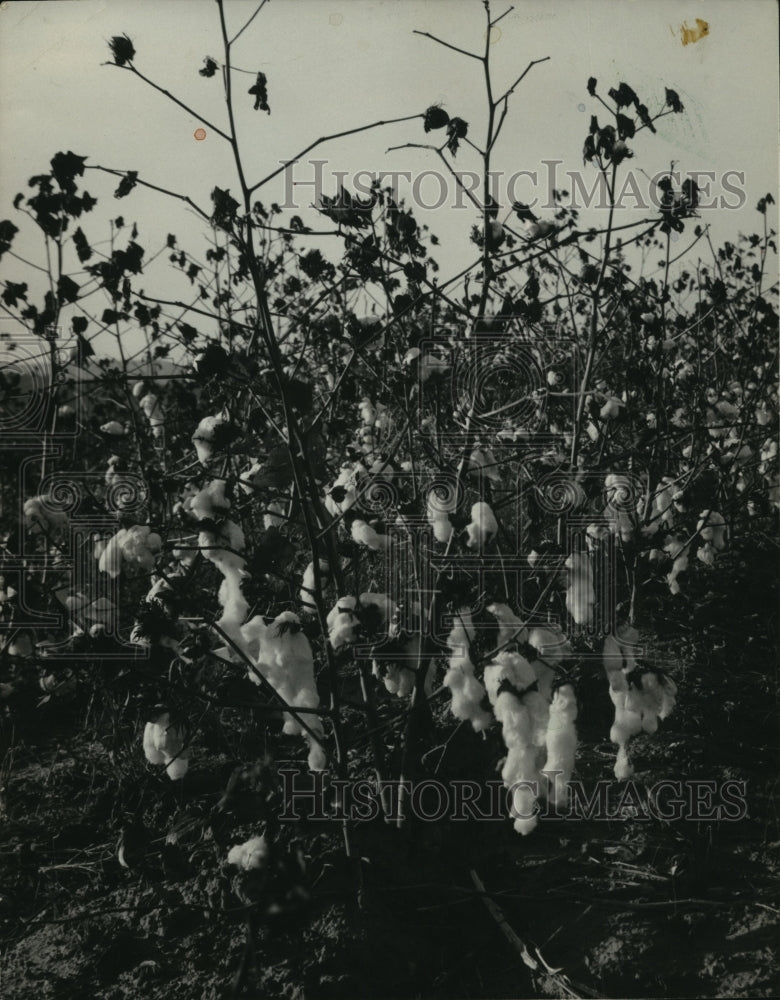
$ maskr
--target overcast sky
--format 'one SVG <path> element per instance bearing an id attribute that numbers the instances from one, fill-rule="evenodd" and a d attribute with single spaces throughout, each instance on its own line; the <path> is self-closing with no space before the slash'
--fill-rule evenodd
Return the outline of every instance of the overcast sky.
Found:
<path id="1" fill-rule="evenodd" d="M 495 91 L 506 89 L 532 59 L 551 57 L 531 71 L 512 97 L 510 116 L 494 158 L 504 177 L 521 170 L 537 171 L 540 182 L 518 181 L 514 194 L 523 201 L 545 193 L 545 160 L 561 160 L 557 186 L 570 188 L 565 171 L 582 169 L 581 149 L 591 113 L 599 110 L 585 92 L 587 77 L 596 76 L 603 93 L 623 80 L 630 83 L 653 112 L 661 106 L 665 85 L 678 90 L 687 113 L 662 119 L 656 136 L 637 136 L 632 167 L 652 175 L 675 161 L 679 172 L 715 171 L 714 193 L 735 204 L 740 198 L 721 189 L 724 172 L 737 171 L 729 182 L 744 192 L 746 207 L 706 212 L 717 242 L 757 228 L 756 201 L 769 190 L 777 195 L 778 53 L 777 6 L 773 0 L 652 0 L 514 1 L 514 10 L 500 22 L 491 48 Z M 226 144 L 203 122 L 226 123 L 219 75 L 208 80 L 197 75 L 205 55 L 221 56 L 216 4 L 210 0 L 56 0 L 0 4 L 0 217 L 14 218 L 11 200 L 57 151 L 70 149 L 96 164 L 137 170 L 151 182 L 182 190 L 207 208 L 213 185 L 237 189 Z M 464 49 L 482 50 L 485 26 L 481 0 L 270 0 L 236 45 L 235 65 L 250 72 L 238 77 L 238 118 L 250 179 L 258 180 L 319 136 L 377 120 L 416 114 L 435 102 L 468 121 L 476 143 L 484 133 L 484 89 L 480 64 L 411 32 L 428 31 Z M 436 169 L 436 155 L 424 150 L 385 151 L 404 142 L 429 142 L 418 120 L 320 146 L 310 156 L 325 160 L 324 193 L 335 193 L 335 172 Z M 178 207 L 144 191 L 120 202 L 101 203 L 88 224 L 97 240 L 101 219 L 119 215 L 138 220 L 150 247 L 168 232 L 189 232 Z M 445 274 L 473 257 L 466 239 L 476 218 L 473 209 L 451 210 L 449 192 L 446 206 L 418 214 L 444 241 L 438 254 Z M 129 74 L 108 65 L 107 38 L 126 31 L 136 47 L 136 67 L 198 109 L 197 118 L 180 111 Z M 252 111 L 248 89 L 258 68 L 267 74 L 271 115 Z M 235 33 L 256 7 L 254 1 L 227 0 L 227 16 Z M 682 45 L 681 26 L 695 27 L 697 18 L 708 21 L 709 33 L 695 43 Z M 461 170 L 478 169 L 476 154 L 462 147 L 456 163 Z M 285 198 L 283 178 L 258 195 L 266 202 Z M 292 171 L 292 180 L 310 181 L 314 168 L 304 162 Z M 429 204 L 441 191 L 431 180 L 419 189 Z M 40 246 L 22 239 L 17 246 L 40 261 Z M 97 195 L 109 190 L 90 174 L 85 185 Z M 295 188 L 304 206 L 312 202 L 312 187 Z M 510 4 L 492 0 L 493 18 Z M 5 258 L 2 276 L 18 278 Z M 203 142 L 193 138 L 199 125 L 207 130 Z"/>

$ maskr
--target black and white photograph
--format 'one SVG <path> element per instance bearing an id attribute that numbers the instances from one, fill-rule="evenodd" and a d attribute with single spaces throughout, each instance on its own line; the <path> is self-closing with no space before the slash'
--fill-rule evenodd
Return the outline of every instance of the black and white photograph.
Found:
<path id="1" fill-rule="evenodd" d="M 4 1000 L 537 1000 L 776 997 L 780 991 L 779 655 L 780 547 L 778 178 L 778 4 L 762 0 L 6 0 L 0 3 L 0 997 Z"/>

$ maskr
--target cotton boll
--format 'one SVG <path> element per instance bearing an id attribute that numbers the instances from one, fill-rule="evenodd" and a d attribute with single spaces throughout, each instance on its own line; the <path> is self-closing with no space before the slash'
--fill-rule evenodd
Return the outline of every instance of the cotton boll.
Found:
<path id="1" fill-rule="evenodd" d="M 440 376 L 449 370 L 450 366 L 448 363 L 436 355 L 427 353 L 418 359 L 418 370 L 420 379 L 424 384 L 432 377 Z"/>
<path id="2" fill-rule="evenodd" d="M 35 646 L 32 640 L 31 635 L 27 632 L 19 632 L 8 645 L 6 650 L 9 655 L 24 658 L 29 658 L 33 656 L 35 652 Z"/>
<path id="3" fill-rule="evenodd" d="M 545 770 L 550 776 L 551 785 L 550 800 L 559 807 L 565 805 L 568 793 L 568 785 L 574 766 L 577 743 L 577 735 L 574 723 L 577 717 L 577 705 L 573 687 L 565 683 L 555 691 L 550 708 L 546 737 L 547 756 Z M 550 772 L 561 772 L 554 775 Z"/>
<path id="4" fill-rule="evenodd" d="M 467 547 L 481 549 L 497 534 L 498 525 L 492 510 L 486 502 L 476 502 L 471 509 L 471 522 L 466 529 L 468 536 Z"/>
<path id="5" fill-rule="evenodd" d="M 225 496 L 226 481 L 222 479 L 214 479 L 206 486 L 185 501 L 185 506 L 198 520 L 211 519 L 222 516 L 231 506 L 231 502 Z"/>
<path id="6" fill-rule="evenodd" d="M 171 780 L 180 780 L 187 773 L 189 765 L 189 760 L 183 756 L 179 756 L 166 765 L 166 773 Z"/>
<path id="7" fill-rule="evenodd" d="M 303 611 L 308 614 L 312 614 L 316 613 L 316 605 L 314 596 L 316 592 L 316 584 L 314 568 L 314 561 L 308 563 L 303 575 L 302 586 L 299 595 Z M 329 578 L 330 572 L 328 563 L 324 560 L 319 560 L 320 582 L 323 583 Z"/>
<path id="8" fill-rule="evenodd" d="M 484 476 L 499 485 L 502 482 L 496 459 L 491 449 L 475 448 L 470 455 L 468 468 L 470 473 L 476 475 Z"/>
<path id="9" fill-rule="evenodd" d="M 183 732 L 180 727 L 171 723 L 169 712 L 164 712 L 151 721 L 147 722 L 143 736 L 143 747 L 146 758 L 151 764 L 165 764 L 167 773 L 171 780 L 178 780 L 186 774 L 188 767 L 188 752 L 183 750 L 184 742 Z"/>
<path id="10" fill-rule="evenodd" d="M 593 523 L 586 528 L 586 544 L 589 551 L 593 551 L 610 536 L 610 530 L 604 525 Z"/>
<path id="11" fill-rule="evenodd" d="M 487 607 L 487 611 L 497 619 L 499 626 L 498 646 L 503 648 L 512 642 L 522 644 L 528 642 L 528 632 L 521 619 L 517 617 L 508 605 L 500 603 L 493 603 Z"/>
<path id="12" fill-rule="evenodd" d="M 357 543 L 365 546 L 374 551 L 387 551 L 391 544 L 390 536 L 378 534 L 374 528 L 366 522 L 362 520 L 356 520 L 352 522 L 351 532 L 351 536 Z"/>
<path id="13" fill-rule="evenodd" d="M 150 424 L 153 436 L 158 439 L 162 436 L 164 428 L 164 415 L 157 396 L 152 393 L 148 393 L 139 400 L 139 407 L 144 413 Z"/>
<path id="14" fill-rule="evenodd" d="M 617 418 L 620 414 L 621 410 L 625 405 L 622 400 L 615 397 L 609 397 L 600 409 L 599 415 L 602 420 L 612 420 Z"/>
<path id="15" fill-rule="evenodd" d="M 701 513 L 699 521 L 697 525 L 697 529 L 703 541 L 712 543 L 713 548 L 718 551 L 724 550 L 726 546 L 726 536 L 727 530 L 726 523 L 721 514 L 716 511 L 710 510 L 706 510 Z"/>
<path id="16" fill-rule="evenodd" d="M 110 421 L 100 426 L 100 430 L 105 434 L 113 436 L 123 436 L 126 432 L 124 426 L 117 421 Z"/>
<path id="17" fill-rule="evenodd" d="M 552 685 L 556 675 L 555 668 L 560 666 L 564 658 L 571 655 L 572 650 L 570 644 L 559 629 L 538 627 L 531 630 L 529 634 L 528 642 L 538 652 L 538 658 L 531 663 L 539 685 L 539 691 L 548 701 L 551 697 Z"/>
<path id="18" fill-rule="evenodd" d="M 605 490 L 607 501 L 607 513 L 610 518 L 610 525 L 612 532 L 620 536 L 622 542 L 628 542 L 633 538 L 634 530 L 634 521 L 630 512 L 626 508 L 627 501 L 632 495 L 632 486 L 628 477 L 616 474 L 608 474 L 605 479 Z"/>
<path id="19" fill-rule="evenodd" d="M 268 864 L 269 849 L 264 836 L 258 836 L 251 839 L 242 844 L 233 846 L 228 853 L 227 862 L 245 871 L 258 870 L 263 868 Z"/>
<path id="20" fill-rule="evenodd" d="M 324 501 L 326 508 L 332 517 L 337 517 L 353 506 L 357 498 L 357 478 L 359 471 L 363 469 L 362 464 L 355 468 L 350 465 L 344 465 L 341 470 L 339 475 L 326 495 Z"/>
<path id="21" fill-rule="evenodd" d="M 295 613 L 287 611 L 279 614 L 265 631 L 256 626 L 249 630 L 259 644 L 258 668 L 284 701 L 293 708 L 319 708 L 319 699 L 314 674 L 314 661 L 311 646 L 305 634 L 300 628 L 300 620 Z M 322 722 L 318 716 L 307 712 L 304 720 L 312 733 L 307 731 L 293 715 L 285 713 L 284 732 L 289 735 L 303 734 L 309 745 L 309 760 L 319 766 L 325 755 L 316 737 L 321 737 L 323 733 Z"/>
<path id="22" fill-rule="evenodd" d="M 357 604 L 356 598 L 348 595 L 339 599 L 327 616 L 327 623 L 330 643 L 335 651 L 355 641 L 355 630 L 359 624 L 359 620 L 354 612 Z"/>
<path id="23" fill-rule="evenodd" d="M 67 527 L 69 520 L 67 514 L 57 509 L 50 495 L 46 494 L 28 499 L 23 506 L 23 514 L 26 527 L 32 529 L 33 533 L 45 532 L 50 533 L 62 530 Z"/>
<path id="24" fill-rule="evenodd" d="M 327 755 L 321 745 L 309 739 L 309 744 L 310 748 L 307 760 L 307 765 L 310 771 L 314 772 L 326 770 L 328 765 L 328 760 Z"/>
<path id="25" fill-rule="evenodd" d="M 365 396 L 358 405 L 358 411 L 362 424 L 369 427 L 373 425 L 376 419 L 377 411 L 370 399 Z"/>
<path id="26" fill-rule="evenodd" d="M 595 597 L 590 559 L 587 554 L 579 553 L 572 553 L 567 559 L 565 565 L 569 572 L 569 578 L 566 599 L 566 605 L 575 622 L 582 625 L 590 623 L 593 617 L 595 602 Z"/>
<path id="27" fill-rule="evenodd" d="M 610 740 L 618 746 L 618 755 L 616 761 L 614 773 L 617 780 L 624 780 L 631 776 L 633 769 L 630 764 L 627 751 L 627 745 L 630 738 L 642 731 L 642 719 L 639 712 L 631 710 L 626 704 L 628 693 L 628 682 L 626 676 L 622 670 L 613 670 L 608 673 L 610 697 L 615 708 L 615 715 L 613 724 L 610 731 Z"/>
<path id="28" fill-rule="evenodd" d="M 285 504 L 280 501 L 271 501 L 268 505 L 268 509 L 263 516 L 263 528 L 267 531 L 273 528 L 278 528 L 284 525 L 286 521 L 285 512 Z"/>
<path id="29" fill-rule="evenodd" d="M 193 443 L 196 449 L 198 460 L 202 465 L 207 465 L 214 452 L 214 444 L 218 429 L 228 422 L 223 415 L 214 415 L 202 418 L 192 437 Z"/>
<path id="30" fill-rule="evenodd" d="M 456 510 L 457 504 L 457 497 L 455 491 L 439 492 L 432 490 L 428 495 L 426 516 L 433 529 L 434 536 L 437 542 L 444 544 L 449 542 L 454 530 L 448 515 Z"/>
<path id="31" fill-rule="evenodd" d="M 662 528 L 669 529 L 673 527 L 675 510 L 674 499 L 678 491 L 673 479 L 669 477 L 663 477 L 652 497 L 650 511 L 650 516 L 646 533 L 653 534 Z"/>
<path id="32" fill-rule="evenodd" d="M 670 536 L 666 538 L 664 546 L 664 551 L 672 557 L 673 561 L 672 569 L 666 578 L 671 594 L 676 595 L 680 593 L 680 586 L 677 578 L 688 569 L 689 561 L 689 551 L 687 545 L 680 539 L 676 536 Z"/>
<path id="33" fill-rule="evenodd" d="M 121 564 L 122 543 L 125 532 L 124 528 L 119 530 L 101 549 L 98 556 L 99 560 L 98 565 L 99 572 L 105 572 L 112 578 L 119 577 Z"/>
<path id="34" fill-rule="evenodd" d="M 448 668 L 443 683 L 451 692 L 451 711 L 455 718 L 470 722 L 474 730 L 478 732 L 488 728 L 492 721 L 492 716 L 481 707 L 486 694 L 485 689 L 474 675 L 474 667 L 469 654 L 470 641 L 474 638 L 474 629 L 470 609 L 461 609 L 455 616 L 455 623 L 446 641 L 451 653 L 448 662 Z"/>

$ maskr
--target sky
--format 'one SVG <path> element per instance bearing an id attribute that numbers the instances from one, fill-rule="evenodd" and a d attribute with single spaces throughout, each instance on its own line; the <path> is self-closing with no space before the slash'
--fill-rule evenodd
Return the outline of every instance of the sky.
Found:
<path id="1" fill-rule="evenodd" d="M 565 172 L 578 171 L 590 187 L 594 173 L 583 170 L 581 152 L 591 113 L 600 111 L 586 92 L 586 81 L 595 75 L 602 93 L 626 80 L 653 111 L 661 106 L 666 85 L 678 91 L 687 112 L 660 120 L 657 136 L 637 136 L 631 168 L 640 180 L 674 165 L 683 177 L 694 171 L 715 171 L 712 194 L 720 206 L 703 213 L 717 243 L 758 227 L 755 204 L 766 192 L 778 193 L 778 11 L 774 0 L 562 0 L 515 0 L 513 8 L 492 31 L 490 48 L 494 94 L 506 90 L 532 60 L 550 58 L 533 67 L 512 96 L 507 123 L 493 155 L 500 185 L 520 171 L 536 172 L 538 182 L 523 174 L 499 201 L 506 212 L 511 194 L 521 201 L 546 200 L 552 160 L 557 161 L 555 186 L 572 189 Z M 219 74 L 210 80 L 197 75 L 205 56 L 221 57 L 217 7 L 213 0 L 22 0 L 0 3 L 0 217 L 16 220 L 11 201 L 60 149 L 88 156 L 88 164 L 137 170 L 147 181 L 184 192 L 207 209 L 213 186 L 237 189 L 228 147 L 211 126 L 224 127 L 226 119 Z M 486 22 L 481 0 L 270 0 L 236 43 L 237 123 L 250 179 L 258 181 L 318 137 L 372 122 L 417 114 L 433 103 L 468 121 L 475 143 L 484 135 L 485 97 L 481 64 L 416 33 L 425 31 L 466 50 L 482 51 Z M 335 194 L 339 171 L 354 172 L 410 171 L 425 204 L 445 203 L 415 212 L 443 241 L 436 254 L 445 277 L 475 257 L 467 236 L 478 217 L 468 203 L 456 208 L 456 187 L 420 175 L 441 165 L 432 150 L 387 148 L 431 141 L 417 119 L 323 144 L 308 155 L 322 161 L 323 193 Z M 91 173 L 84 185 L 102 199 L 89 221 L 91 238 L 107 237 L 107 220 L 119 214 L 137 222 L 149 248 L 159 246 L 170 231 L 195 240 L 203 229 L 180 204 L 145 191 L 118 202 L 109 197 L 116 181 Z M 304 161 L 257 193 L 265 203 L 295 198 L 304 216 L 315 195 L 313 165 Z M 192 115 L 174 106 L 129 73 L 110 65 L 107 38 L 125 32 L 134 41 L 137 68 L 196 110 Z M 258 69 L 267 75 L 271 115 L 253 109 L 248 89 Z M 254 1 L 226 0 L 230 34 L 237 32 L 257 7 Z M 35 262 L 43 263 L 41 243 L 23 231 L 13 249 Z M 478 157 L 464 146 L 455 161 L 459 170 L 477 170 Z M 707 35 L 683 45 L 684 28 L 696 28 L 697 18 L 708 23 Z M 20 280 L 20 263 L 6 257 L 0 277 Z M 493 19 L 511 6 L 492 0 Z M 604 213 L 597 207 L 583 218 L 597 223 Z M 411 194 L 408 182 L 399 182 L 400 194 Z"/>

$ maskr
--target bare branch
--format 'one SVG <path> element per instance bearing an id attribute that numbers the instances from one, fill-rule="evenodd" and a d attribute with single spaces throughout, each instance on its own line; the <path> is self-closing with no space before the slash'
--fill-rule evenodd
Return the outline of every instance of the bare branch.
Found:
<path id="1" fill-rule="evenodd" d="M 413 33 L 426 37 L 442 45 L 447 48 L 469 57 L 482 61 L 483 57 L 479 55 L 463 49 L 442 40 L 428 32 L 414 30 Z"/>

